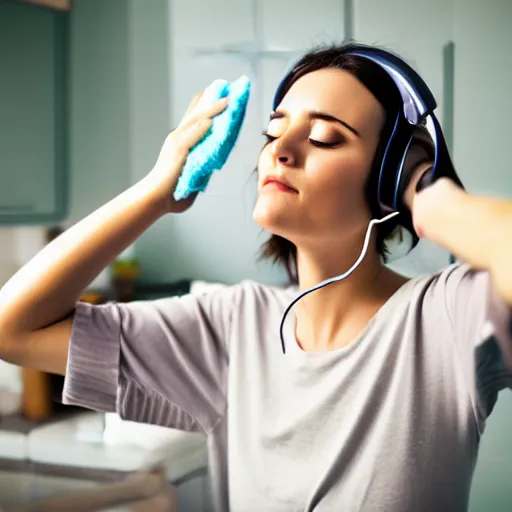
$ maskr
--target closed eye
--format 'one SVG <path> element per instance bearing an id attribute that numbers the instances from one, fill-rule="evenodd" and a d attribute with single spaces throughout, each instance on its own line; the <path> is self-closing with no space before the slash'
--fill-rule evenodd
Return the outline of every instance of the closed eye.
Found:
<path id="1" fill-rule="evenodd" d="M 333 148 L 339 145 L 341 143 L 339 142 L 335 142 L 329 143 L 320 141 L 310 138 L 308 140 L 313 146 L 321 148 Z M 270 135 L 267 131 L 263 131 L 262 134 L 267 139 L 266 143 L 268 144 L 276 140 L 278 137 Z"/>
<path id="2" fill-rule="evenodd" d="M 277 137 L 270 135 L 267 131 L 263 131 L 262 134 L 267 140 L 267 144 L 272 142 L 277 139 Z"/>
<path id="3" fill-rule="evenodd" d="M 314 146 L 322 148 L 333 148 L 339 144 L 338 142 L 329 143 L 323 142 L 313 139 L 309 138 L 309 142 Z"/>

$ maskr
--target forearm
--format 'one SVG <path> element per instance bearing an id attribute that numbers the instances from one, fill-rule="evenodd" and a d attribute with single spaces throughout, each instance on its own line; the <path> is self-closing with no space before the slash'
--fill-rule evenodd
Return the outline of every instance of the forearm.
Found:
<path id="1" fill-rule="evenodd" d="M 466 262 L 476 269 L 489 270 L 505 299 L 512 305 L 512 201 L 470 195 L 446 180 L 440 180 L 416 195 L 413 205 L 413 215 L 418 232 L 423 237 L 447 249 L 461 260 Z"/>
<path id="2" fill-rule="evenodd" d="M 0 328 L 11 333 L 20 333 L 33 331 L 54 323 L 71 312 L 81 293 L 100 272 L 121 252 L 138 238 L 144 231 L 164 214 L 163 205 L 148 182 L 142 181 L 121 194 L 66 231 L 47 246 L 13 276 L 0 291 Z"/>

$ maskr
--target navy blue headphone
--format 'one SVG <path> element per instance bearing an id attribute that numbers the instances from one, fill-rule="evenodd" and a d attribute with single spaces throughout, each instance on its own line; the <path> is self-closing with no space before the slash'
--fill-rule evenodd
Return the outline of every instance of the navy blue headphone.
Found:
<path id="1" fill-rule="evenodd" d="M 432 140 L 434 155 L 432 168 L 421 180 L 420 188 L 427 186 L 441 177 L 449 178 L 462 188 L 464 188 L 454 168 L 439 122 L 434 114 L 437 104 L 433 94 L 417 72 L 396 54 L 379 48 L 359 44 L 351 45 L 346 54 L 360 57 L 370 60 L 381 67 L 393 80 L 402 97 L 403 109 L 398 112 L 392 132 L 382 154 L 378 178 L 377 198 L 383 214 L 393 211 L 399 211 L 405 214 L 405 222 L 400 222 L 415 235 L 409 212 L 403 202 L 403 195 L 411 177 L 404 174 L 404 165 L 416 128 L 422 126 L 427 130 Z M 283 79 L 277 88 L 273 103 L 273 109 L 276 109 L 284 94 L 288 73 Z M 414 245 L 419 241 L 415 236 Z"/>

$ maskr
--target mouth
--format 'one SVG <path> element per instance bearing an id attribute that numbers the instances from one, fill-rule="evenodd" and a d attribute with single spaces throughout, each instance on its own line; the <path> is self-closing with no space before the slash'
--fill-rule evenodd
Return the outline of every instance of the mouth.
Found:
<path id="1" fill-rule="evenodd" d="M 262 188 L 271 188 L 283 192 L 298 194 L 298 190 L 297 190 L 283 180 L 273 177 L 268 177 L 264 179 L 262 184 Z"/>

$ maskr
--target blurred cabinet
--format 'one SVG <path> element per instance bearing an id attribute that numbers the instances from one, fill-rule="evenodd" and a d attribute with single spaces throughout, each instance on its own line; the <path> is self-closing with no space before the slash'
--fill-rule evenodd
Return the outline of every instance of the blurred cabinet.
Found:
<path id="1" fill-rule="evenodd" d="M 68 14 L 29 5 L 0 0 L 0 224 L 21 224 L 55 222 L 63 219 L 66 215 L 68 163 L 67 96 L 67 57 L 68 45 L 67 34 Z"/>

